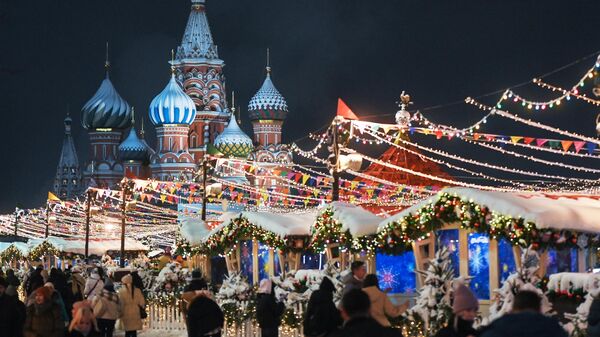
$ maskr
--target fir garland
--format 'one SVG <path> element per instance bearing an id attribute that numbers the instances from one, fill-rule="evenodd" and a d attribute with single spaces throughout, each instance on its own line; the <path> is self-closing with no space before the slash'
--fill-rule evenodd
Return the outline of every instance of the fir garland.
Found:
<path id="1" fill-rule="evenodd" d="M 0 255 L 0 261 L 3 262 L 7 263 L 12 261 L 16 261 L 22 258 L 24 256 L 23 255 L 20 250 L 15 247 L 15 246 L 11 244 L 11 245 L 4 250 Z"/>
<path id="2" fill-rule="evenodd" d="M 441 229 L 444 224 L 460 223 L 461 228 L 480 233 L 487 233 L 492 239 L 501 238 L 505 239 L 515 246 L 527 247 L 531 246 L 535 249 L 555 248 L 588 247 L 598 245 L 597 240 L 592 240 L 588 235 L 567 230 L 539 229 L 531 222 L 526 222 L 521 218 L 515 218 L 490 211 L 487 207 L 462 199 L 457 196 L 443 193 L 436 202 L 429 203 L 417 211 L 389 224 L 377 235 L 378 247 L 381 251 L 390 254 L 397 254 L 406 250 L 412 241 L 427 238 L 431 232 Z"/>
<path id="3" fill-rule="evenodd" d="M 282 319 L 283 325 L 288 327 L 292 329 L 296 329 L 300 327 L 301 326 L 303 322 L 303 318 L 301 314 L 296 313 L 294 309 L 292 308 L 286 308 L 283 314 Z"/>
<path id="4" fill-rule="evenodd" d="M 324 211 L 320 213 L 311 229 L 311 238 L 309 246 L 312 251 L 316 253 L 320 253 L 324 251 L 327 245 L 333 243 L 338 243 L 343 250 L 348 250 L 353 253 L 365 251 L 370 252 L 374 252 L 377 246 L 374 236 L 353 237 L 349 230 L 342 231 L 342 224 L 333 218 L 334 212 L 333 207 L 327 207 Z"/>
<path id="5" fill-rule="evenodd" d="M 37 260 L 45 256 L 60 256 L 60 251 L 53 245 L 49 242 L 47 241 L 43 241 L 43 242 L 33 249 L 32 249 L 28 255 L 29 260 Z"/>

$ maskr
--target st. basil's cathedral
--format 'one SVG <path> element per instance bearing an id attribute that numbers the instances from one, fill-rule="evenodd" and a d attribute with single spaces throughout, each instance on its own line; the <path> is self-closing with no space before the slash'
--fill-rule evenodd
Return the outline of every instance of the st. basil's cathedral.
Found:
<path id="1" fill-rule="evenodd" d="M 89 159 L 81 173 L 71 134 L 71 118 L 65 119 L 65 137 L 54 185 L 54 191 L 60 198 L 71 198 L 84 190 L 84 186 L 113 187 L 121 181 L 123 177 L 151 178 L 163 181 L 191 179 L 213 146 L 226 157 L 251 160 L 270 167 L 291 165 L 293 158 L 288 146 L 282 143 L 282 126 L 288 113 L 288 107 L 285 99 L 276 88 L 271 77 L 271 70 L 267 61 L 266 76 L 260 88 L 248 103 L 247 115 L 253 126 L 253 139 L 242 131 L 236 118 L 234 106 L 229 107 L 227 100 L 226 83 L 223 69 L 226 64 L 219 57 L 217 47 L 213 40 L 208 23 L 205 0 L 192 0 L 191 11 L 183 37 L 170 63 L 172 71 L 164 89 L 149 103 L 148 117 L 156 129 L 156 150 L 149 146 L 144 137 L 143 122 L 138 132 L 136 127 L 134 110 L 118 92 L 110 79 L 109 63 L 107 59 L 105 76 L 96 92 L 82 108 L 82 125 L 89 135 L 90 149 Z"/>

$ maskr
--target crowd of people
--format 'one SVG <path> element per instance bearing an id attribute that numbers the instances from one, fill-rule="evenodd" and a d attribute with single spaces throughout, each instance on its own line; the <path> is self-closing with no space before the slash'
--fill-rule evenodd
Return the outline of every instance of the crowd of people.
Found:
<path id="1" fill-rule="evenodd" d="M 136 336 L 138 331 L 142 329 L 142 320 L 145 304 L 142 281 L 136 271 L 126 275 L 119 280 L 122 286 L 117 293 L 115 289 L 115 280 L 107 276 L 102 267 L 93 267 L 88 271 L 89 277 L 84 277 L 85 271 L 77 265 L 64 271 L 52 267 L 49 272 L 40 265 L 25 276 L 22 283 L 11 269 L 7 270 L 5 276 L 0 274 L 0 329 L 2 336 L 29 337 L 112 337 L 118 320 L 120 329 L 126 331 L 126 336 Z M 18 290 L 21 285 L 24 292 L 24 302 L 19 297 Z"/>
<path id="2" fill-rule="evenodd" d="M 8 270 L 5 275 L 0 275 L 0 330 L 2 336 L 29 337 L 113 337 L 115 326 L 125 332 L 125 337 L 134 336 L 143 328 L 143 320 L 146 316 L 142 279 L 135 271 L 120 277 L 121 287 L 115 292 L 115 280 L 105 274 L 101 267 L 95 267 L 88 271 L 89 277 L 85 278 L 82 268 L 75 267 L 62 271 L 53 267 L 49 272 L 38 266 L 25 277 L 22 285 L 25 292 L 25 302 L 19 299 L 18 290 L 22 283 L 12 270 Z M 396 307 L 381 288 L 376 275 L 367 273 L 364 263 L 358 261 L 351 263 L 351 272 L 343 279 L 344 287 L 341 300 L 337 306 L 334 299 L 336 289 L 331 279 L 324 276 L 318 289 L 312 293 L 303 317 L 303 332 L 306 337 L 343 337 L 366 336 L 373 337 L 402 336 L 400 330 L 392 328 L 389 318 L 400 317 L 408 308 L 408 301 Z M 473 328 L 479 308 L 479 301 L 469 288 L 461 283 L 454 291 L 452 298 L 452 315 L 447 326 L 438 331 L 435 337 L 471 337 L 532 336 L 567 337 L 566 333 L 557 320 L 541 313 L 541 299 L 537 293 L 529 291 L 520 291 L 515 295 L 511 313 L 482 328 Z M 214 301 L 207 282 L 196 269 L 182 294 L 181 308 L 186 321 L 188 337 L 220 337 L 224 326 L 224 315 L 220 306 Z M 273 281 L 264 278 L 259 284 L 256 309 L 256 318 L 263 337 L 277 337 L 284 310 L 284 304 L 276 299 Z M 595 300 L 591 305 L 588 322 L 588 337 L 600 337 L 600 300 Z"/>

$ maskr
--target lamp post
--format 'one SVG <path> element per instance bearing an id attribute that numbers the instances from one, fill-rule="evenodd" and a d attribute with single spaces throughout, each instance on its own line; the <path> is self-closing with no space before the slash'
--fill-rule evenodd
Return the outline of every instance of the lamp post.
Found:
<path id="1" fill-rule="evenodd" d="M 128 196 L 131 192 L 133 182 L 125 177 L 121 183 L 122 193 L 122 203 L 121 208 L 122 214 L 121 237 L 121 242 L 120 263 L 120 267 L 123 268 L 125 267 L 125 235 L 126 221 L 127 199 Z"/>
<path id="2" fill-rule="evenodd" d="M 18 235 L 18 218 L 19 220 L 18 211 L 19 211 L 18 207 L 15 207 L 14 217 L 14 236 L 17 237 Z"/>
<path id="3" fill-rule="evenodd" d="M 331 173 L 333 177 L 332 196 L 332 201 L 339 201 L 340 175 L 340 169 L 339 160 L 340 154 L 338 126 L 339 128 L 339 118 L 336 116 L 333 121 L 332 128 L 332 133 L 331 148 L 330 146 L 331 153 L 329 157 L 330 161 L 330 165 Z"/>
<path id="4" fill-rule="evenodd" d="M 46 215 L 45 234 L 45 238 L 48 238 L 49 234 L 49 223 L 50 219 L 49 218 L 50 210 L 50 206 L 48 201 L 47 199 L 46 206 Z"/>
<path id="5" fill-rule="evenodd" d="M 202 198 L 202 204 L 201 219 L 206 222 L 206 217 L 207 195 L 207 190 L 206 192 L 207 184 L 207 174 L 208 164 L 207 159 L 205 154 L 202 164 L 203 170 L 203 178 L 202 183 L 203 187 Z"/>
<path id="6" fill-rule="evenodd" d="M 93 195 L 93 191 L 89 188 L 86 192 L 87 196 L 86 211 L 86 217 L 85 238 L 85 257 L 86 263 L 88 263 L 89 255 L 89 234 L 91 215 L 91 204 Z"/>

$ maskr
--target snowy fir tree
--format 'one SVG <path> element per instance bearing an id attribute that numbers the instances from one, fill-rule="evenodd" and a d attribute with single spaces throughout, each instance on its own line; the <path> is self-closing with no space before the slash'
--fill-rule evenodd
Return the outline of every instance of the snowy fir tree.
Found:
<path id="1" fill-rule="evenodd" d="M 587 294 L 585 295 L 584 302 L 578 306 L 575 313 L 565 313 L 565 317 L 569 322 L 563 326 L 571 337 L 583 337 L 587 336 L 587 320 L 592 302 L 596 299 L 600 297 L 600 288 L 599 279 L 592 274 L 589 278 L 589 284 L 587 288 Z"/>
<path id="2" fill-rule="evenodd" d="M 490 307 L 490 315 L 486 323 L 490 323 L 496 319 L 511 311 L 513 305 L 514 297 L 519 291 L 526 290 L 536 292 L 542 299 L 542 313 L 550 313 L 552 310 L 552 306 L 544 292 L 539 287 L 541 280 L 536 274 L 539 268 L 540 259 L 538 254 L 535 250 L 529 249 L 525 249 L 522 255 L 522 266 L 519 268 L 507 278 L 499 289 L 495 290 L 496 296 L 494 301 Z"/>
<path id="3" fill-rule="evenodd" d="M 426 271 L 416 271 L 424 277 L 424 285 L 419 290 L 415 305 L 403 315 L 406 320 L 406 324 L 404 328 L 405 335 L 414 336 L 422 335 L 429 336 L 433 336 L 436 332 L 447 324 L 450 318 L 452 311 L 450 297 L 452 289 L 452 284 L 454 280 L 454 270 L 450 261 L 450 252 L 445 246 L 439 248 L 434 257 L 430 262 Z"/>

